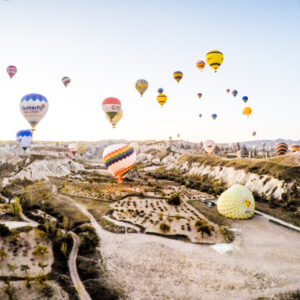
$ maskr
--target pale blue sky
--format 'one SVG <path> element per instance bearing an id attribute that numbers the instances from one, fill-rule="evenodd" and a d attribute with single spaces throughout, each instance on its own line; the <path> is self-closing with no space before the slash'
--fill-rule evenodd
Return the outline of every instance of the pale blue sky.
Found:
<path id="1" fill-rule="evenodd" d="M 49 101 L 49 112 L 36 128 L 35 140 L 98 140 L 110 138 L 141 139 L 165 139 L 180 133 L 183 139 L 195 141 L 213 139 L 218 142 L 230 142 L 253 139 L 250 132 L 257 131 L 256 139 L 290 138 L 299 140 L 300 124 L 299 120 L 300 104 L 300 62 L 298 57 L 300 52 L 300 1 L 283 0 L 279 1 L 227 1 L 177 0 L 153 1 L 49 0 L 0 0 L 0 100 L 2 104 L 0 112 L 1 139 L 14 139 L 16 131 L 30 127 L 19 111 L 19 101 L 23 95 L 33 92 L 44 94 Z M 124 115 L 116 129 L 112 129 L 101 108 L 102 99 L 110 96 L 118 97 L 122 103 Z M 216 74 L 207 66 L 202 73 L 195 66 L 196 61 L 205 58 L 205 53 L 217 49 L 224 53 L 224 62 Z M 148 80 L 149 87 L 142 99 L 134 87 L 135 81 L 141 78 Z M 169 99 L 162 109 L 156 101 L 157 87 L 163 87 Z M 248 120 L 242 114 L 244 104 L 240 98 L 246 94 L 249 98 L 247 105 L 252 107 L 253 113 Z M 11 64 L 18 66 L 18 73 L 11 81 L 6 73 L 6 67 Z M 173 78 L 171 73 L 180 69 L 185 76 L 178 85 Z M 63 76 L 70 76 L 72 81 L 67 89 L 60 83 Z M 225 88 L 238 89 L 239 95 L 235 98 L 225 92 Z M 219 117 L 214 122 L 210 116 L 215 112 Z M 197 97 L 198 92 L 204 93 L 201 101 Z"/>

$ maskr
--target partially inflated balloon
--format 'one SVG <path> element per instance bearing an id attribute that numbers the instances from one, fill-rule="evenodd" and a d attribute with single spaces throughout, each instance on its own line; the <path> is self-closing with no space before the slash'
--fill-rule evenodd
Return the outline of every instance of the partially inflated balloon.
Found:
<path id="1" fill-rule="evenodd" d="M 16 135 L 16 139 L 18 143 L 23 150 L 26 150 L 29 145 L 31 144 L 32 140 L 32 131 L 30 130 L 19 130 Z"/>
<path id="2" fill-rule="evenodd" d="M 202 71 L 203 70 L 205 66 L 205 62 L 201 60 L 199 61 L 197 61 L 196 66 L 198 69 Z"/>
<path id="3" fill-rule="evenodd" d="M 214 150 L 216 146 L 215 142 L 212 140 L 206 140 L 205 142 L 204 140 L 203 146 L 204 150 L 210 155 Z"/>
<path id="4" fill-rule="evenodd" d="M 114 97 L 109 97 L 105 99 L 104 99 L 102 103 L 102 108 L 110 122 L 112 122 L 112 120 L 121 110 L 121 104 L 120 100 Z"/>
<path id="5" fill-rule="evenodd" d="M 84 155 L 86 152 L 88 148 L 88 147 L 87 143 L 83 142 L 78 142 L 76 145 L 76 150 L 79 154 Z"/>
<path id="6" fill-rule="evenodd" d="M 20 102 L 20 108 L 21 112 L 26 120 L 27 120 L 32 127 L 33 131 L 39 122 L 44 116 L 47 113 L 49 104 L 47 99 L 42 95 L 34 93 L 30 94 L 28 94 L 23 97 Z"/>
<path id="7" fill-rule="evenodd" d="M 248 97 L 247 96 L 243 96 L 242 101 L 243 99 L 244 104 L 245 103 L 248 101 Z"/>
<path id="8" fill-rule="evenodd" d="M 253 196 L 249 189 L 244 186 L 237 184 L 235 184 L 221 194 L 217 202 L 217 209 L 220 214 L 228 218 L 235 219 L 248 219 L 254 215 L 255 207 L 255 201 Z"/>
<path id="9" fill-rule="evenodd" d="M 232 93 L 233 96 L 236 97 L 238 93 L 238 91 L 237 90 L 233 90 Z"/>
<path id="10" fill-rule="evenodd" d="M 211 116 L 214 121 L 217 117 L 217 114 L 212 114 L 212 116 Z"/>
<path id="11" fill-rule="evenodd" d="M 7 67 L 7 72 L 10 78 L 12 78 L 17 72 L 17 68 L 15 66 L 11 65 Z"/>
<path id="12" fill-rule="evenodd" d="M 202 93 L 199 93 L 197 94 L 199 99 L 202 97 Z"/>
<path id="13" fill-rule="evenodd" d="M 167 100 L 167 96 L 164 94 L 160 94 L 157 96 L 157 100 L 160 105 L 163 106 Z"/>
<path id="14" fill-rule="evenodd" d="M 245 107 L 243 110 L 243 114 L 247 116 L 248 117 L 251 115 L 252 111 L 253 110 L 249 107 Z"/>
<path id="15" fill-rule="evenodd" d="M 162 94 L 164 90 L 162 89 L 164 88 L 159 88 L 158 91 L 159 94 Z"/>
<path id="16" fill-rule="evenodd" d="M 288 149 L 288 145 L 285 143 L 277 143 L 275 147 L 275 150 L 278 155 L 283 155 L 287 153 Z"/>
<path id="17" fill-rule="evenodd" d="M 179 82 L 182 78 L 183 77 L 183 73 L 180 71 L 175 71 L 173 74 L 174 79 L 179 83 Z"/>
<path id="18" fill-rule="evenodd" d="M 116 124 L 119 122 L 123 115 L 122 109 L 120 112 L 118 112 L 112 119 L 106 112 L 106 117 L 109 122 L 111 123 L 113 128 L 115 128 Z"/>
<path id="19" fill-rule="evenodd" d="M 66 88 L 70 83 L 71 81 L 72 80 L 68 77 L 63 77 L 62 80 L 63 83 Z"/>
<path id="20" fill-rule="evenodd" d="M 133 147 L 129 145 L 125 144 L 116 144 L 108 146 L 104 149 L 103 156 L 103 161 L 106 166 L 111 174 L 117 179 L 118 183 L 122 183 L 123 179 L 130 170 L 136 163 L 136 154 Z"/>
<path id="21" fill-rule="evenodd" d="M 147 90 L 148 86 L 148 82 L 146 80 L 142 79 L 141 79 L 137 81 L 136 80 L 135 86 L 137 90 L 140 94 L 142 97 L 144 93 Z"/>
<path id="22" fill-rule="evenodd" d="M 69 148 L 68 146 L 70 152 L 74 155 L 77 153 L 76 144 L 74 143 L 69 144 Z"/>
<path id="23" fill-rule="evenodd" d="M 206 61 L 210 67 L 216 71 L 219 68 L 223 61 L 223 55 L 220 51 L 216 50 L 215 50 L 208 52 L 206 55 Z"/>

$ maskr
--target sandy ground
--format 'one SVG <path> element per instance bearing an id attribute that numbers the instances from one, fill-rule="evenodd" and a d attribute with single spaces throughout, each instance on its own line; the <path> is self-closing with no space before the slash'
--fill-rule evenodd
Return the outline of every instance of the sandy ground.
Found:
<path id="1" fill-rule="evenodd" d="M 114 283 L 122 288 L 129 299 L 206 299 L 251 299 L 261 296 L 269 296 L 286 291 L 299 288 L 300 276 L 300 237 L 299 233 L 271 223 L 259 216 L 255 216 L 252 220 L 234 222 L 233 226 L 236 230 L 236 239 L 233 244 L 233 250 L 222 254 L 215 250 L 211 246 L 191 244 L 159 237 L 140 234 L 132 234 L 118 235 L 101 230 L 101 250 L 106 262 L 106 266 Z"/>

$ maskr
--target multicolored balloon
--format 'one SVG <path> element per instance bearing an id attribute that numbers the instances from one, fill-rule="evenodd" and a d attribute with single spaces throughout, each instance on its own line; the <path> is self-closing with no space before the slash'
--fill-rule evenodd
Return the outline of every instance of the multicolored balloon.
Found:
<path id="1" fill-rule="evenodd" d="M 113 128 L 115 128 L 116 124 L 119 122 L 123 115 L 123 111 L 122 110 L 119 112 L 112 118 L 106 113 L 106 117 L 109 122 L 111 123 Z"/>
<path id="2" fill-rule="evenodd" d="M 178 84 L 179 82 L 182 78 L 183 77 L 183 73 L 180 71 L 175 71 L 173 74 L 174 79 L 177 81 Z"/>
<path id="3" fill-rule="evenodd" d="M 76 144 L 74 143 L 69 144 L 69 148 L 68 146 L 70 152 L 74 155 L 77 153 Z"/>
<path id="4" fill-rule="evenodd" d="M 275 147 L 275 150 L 278 155 L 283 155 L 287 153 L 288 149 L 288 145 L 285 143 L 277 143 Z"/>
<path id="5" fill-rule="evenodd" d="M 62 80 L 62 82 L 66 88 L 70 83 L 71 81 L 72 80 L 68 77 L 63 77 Z"/>
<path id="6" fill-rule="evenodd" d="M 208 154 L 209 155 L 213 152 L 216 146 L 216 143 L 212 140 L 207 140 L 203 142 L 203 147 L 204 149 Z"/>
<path id="7" fill-rule="evenodd" d="M 202 93 L 199 93 L 197 94 L 199 99 L 202 97 Z"/>
<path id="8" fill-rule="evenodd" d="M 238 91 L 237 90 L 233 90 L 232 93 L 233 96 L 236 97 L 238 93 Z"/>
<path id="9" fill-rule="evenodd" d="M 103 154 L 103 161 L 106 166 L 108 170 L 116 179 L 118 183 L 122 183 L 122 182 L 126 175 L 134 166 L 136 162 L 136 154 L 133 147 L 129 145 L 125 144 L 115 144 L 109 146 L 104 149 Z"/>
<path id="10" fill-rule="evenodd" d="M 139 92 L 141 96 L 141 98 L 146 90 L 147 90 L 148 86 L 148 82 L 144 79 L 139 79 L 141 80 L 137 80 L 135 84 L 135 86 L 138 92 Z"/>
<path id="11" fill-rule="evenodd" d="M 206 61 L 209 66 L 216 72 L 218 68 L 219 68 L 222 63 L 224 58 L 222 53 L 221 52 L 217 50 L 215 50 L 208 52 L 206 55 Z"/>
<path id="12" fill-rule="evenodd" d="M 105 99 L 104 99 L 102 103 L 102 108 L 106 115 L 106 116 L 111 124 L 113 119 L 121 110 L 121 103 L 119 99 L 114 97 L 109 97 Z"/>
<path id="13" fill-rule="evenodd" d="M 165 103 L 167 100 L 167 96 L 164 94 L 160 94 L 157 96 L 157 100 L 158 102 L 161 106 L 162 107 Z"/>
<path id="14" fill-rule="evenodd" d="M 164 90 L 162 89 L 164 88 L 159 88 L 158 91 L 159 94 L 162 94 Z"/>
<path id="15" fill-rule="evenodd" d="M 201 72 L 203 70 L 205 66 L 205 62 L 202 60 L 198 61 L 197 60 L 196 66 Z"/>
<path id="16" fill-rule="evenodd" d="M 251 107 L 245 107 L 243 110 L 243 114 L 247 116 L 248 117 L 251 115 L 252 111 Z"/>
<path id="17" fill-rule="evenodd" d="M 248 101 L 248 97 L 247 96 L 243 96 L 242 101 L 243 99 L 244 104 L 245 103 Z"/>
<path id="18" fill-rule="evenodd" d="M 16 66 L 11 65 L 7 67 L 7 72 L 10 78 L 10 79 L 17 73 L 17 69 Z"/>
<path id="19" fill-rule="evenodd" d="M 23 150 L 26 150 L 30 145 L 32 141 L 32 131 L 30 130 L 19 130 L 16 135 L 16 139 L 18 143 Z"/>
<path id="20" fill-rule="evenodd" d="M 32 131 L 34 131 L 36 126 L 45 115 L 46 114 L 48 110 L 49 104 L 48 100 L 43 95 L 35 93 L 25 95 L 21 100 L 20 103 L 20 108 L 21 112 L 26 120 L 27 120 L 32 127 Z"/>
<path id="21" fill-rule="evenodd" d="M 76 150 L 80 155 L 84 155 L 86 152 L 88 148 L 88 146 L 86 142 L 78 142 L 76 145 Z"/>
<path id="22" fill-rule="evenodd" d="M 217 114 L 212 114 L 212 116 L 211 116 L 214 121 L 217 117 Z"/>

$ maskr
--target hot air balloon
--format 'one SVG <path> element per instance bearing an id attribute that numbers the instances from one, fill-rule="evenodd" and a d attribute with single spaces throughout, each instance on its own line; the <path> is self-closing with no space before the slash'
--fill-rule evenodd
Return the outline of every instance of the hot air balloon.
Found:
<path id="1" fill-rule="evenodd" d="M 212 114 L 212 116 L 211 116 L 214 121 L 217 117 L 217 114 Z"/>
<path id="2" fill-rule="evenodd" d="M 28 148 L 32 141 L 32 131 L 30 130 L 19 130 L 16 135 L 16 139 L 21 148 L 25 151 Z"/>
<path id="3" fill-rule="evenodd" d="M 205 142 L 204 140 L 203 146 L 204 150 L 210 155 L 214 150 L 216 146 L 215 142 L 212 140 L 206 140 Z"/>
<path id="4" fill-rule="evenodd" d="M 277 143 L 275 147 L 275 150 L 278 155 L 283 155 L 287 153 L 288 149 L 288 145 L 285 143 Z"/>
<path id="5" fill-rule="evenodd" d="M 137 80 L 135 84 L 135 86 L 137 90 L 140 94 L 142 97 L 144 93 L 147 90 L 148 86 L 148 82 L 146 80 L 142 79 L 138 80 Z"/>
<path id="6" fill-rule="evenodd" d="M 160 94 L 157 96 L 157 100 L 160 105 L 163 106 L 167 100 L 167 96 L 164 94 Z"/>
<path id="7" fill-rule="evenodd" d="M 199 99 L 202 97 L 202 93 L 199 93 L 197 94 Z"/>
<path id="8" fill-rule="evenodd" d="M 202 114 L 199 114 L 200 119 L 202 116 Z"/>
<path id="9" fill-rule="evenodd" d="M 252 136 L 255 136 L 256 135 L 256 131 L 253 131 L 252 134 Z"/>
<path id="10" fill-rule="evenodd" d="M 249 107 L 245 107 L 243 110 L 243 114 L 247 116 L 248 117 L 251 115 L 252 111 L 253 110 Z"/>
<path id="11" fill-rule="evenodd" d="M 63 77 L 62 80 L 62 82 L 66 88 L 70 83 L 71 81 L 72 80 L 68 77 Z"/>
<path id="12" fill-rule="evenodd" d="M 119 122 L 123 115 L 122 109 L 120 112 L 118 112 L 112 119 L 106 112 L 106 117 L 109 122 L 111 123 L 113 128 L 115 128 L 116 124 Z"/>
<path id="13" fill-rule="evenodd" d="M 86 152 L 88 148 L 88 147 L 87 143 L 83 142 L 78 142 L 76 145 L 76 150 L 80 155 L 84 155 Z"/>
<path id="14" fill-rule="evenodd" d="M 244 104 L 245 103 L 248 101 L 248 97 L 247 96 L 243 96 L 242 101 L 243 99 Z"/>
<path id="15" fill-rule="evenodd" d="M 136 163 L 136 154 L 133 147 L 129 145 L 125 144 L 116 144 L 108 146 L 104 149 L 103 154 L 103 161 L 106 166 L 111 174 L 116 178 L 118 183 L 122 183 L 123 179 L 130 170 Z"/>
<path id="16" fill-rule="evenodd" d="M 230 89 L 226 89 L 226 92 L 229 93 L 230 91 Z"/>
<path id="17" fill-rule="evenodd" d="M 15 66 L 11 65 L 7 67 L 7 72 L 10 78 L 11 79 L 17 72 L 17 68 Z"/>
<path id="18" fill-rule="evenodd" d="M 205 66 L 205 62 L 201 60 L 199 61 L 197 61 L 196 66 L 201 72 L 203 70 Z"/>
<path id="19" fill-rule="evenodd" d="M 291 151 L 294 152 L 300 151 L 300 145 L 298 145 L 294 144 L 290 146 Z"/>
<path id="20" fill-rule="evenodd" d="M 114 97 L 109 97 L 105 99 L 104 99 L 102 103 L 102 108 L 110 122 L 113 122 L 111 121 L 121 110 L 121 104 L 120 100 Z"/>
<path id="21" fill-rule="evenodd" d="M 178 84 L 179 82 L 182 78 L 183 77 L 183 73 L 180 71 L 175 71 L 173 74 L 174 79 L 177 81 Z"/>
<path id="22" fill-rule="evenodd" d="M 169 136 L 169 140 L 171 141 L 172 140 L 172 136 Z"/>
<path id="23" fill-rule="evenodd" d="M 217 209 L 220 214 L 228 218 L 235 219 L 246 219 L 250 218 L 254 215 L 255 207 L 255 201 L 253 196 L 249 189 L 242 185 L 235 184 L 221 194 L 217 202 Z"/>
<path id="24" fill-rule="evenodd" d="M 42 95 L 35 93 L 31 93 L 33 94 L 28 94 L 23 97 L 20 102 L 20 109 L 22 114 L 32 127 L 32 131 L 34 131 L 36 126 L 39 122 L 44 116 L 47 113 L 49 104 L 47 99 Z"/>
<path id="25" fill-rule="evenodd" d="M 77 153 L 76 144 L 74 143 L 69 144 L 69 148 L 68 146 L 70 152 L 74 155 Z"/>
<path id="26" fill-rule="evenodd" d="M 178 138 L 180 138 L 180 134 L 178 132 L 177 137 Z"/>
<path id="27" fill-rule="evenodd" d="M 164 90 L 162 89 L 164 88 L 159 88 L 158 91 L 159 94 L 162 94 Z"/>
<path id="28" fill-rule="evenodd" d="M 238 93 L 238 91 L 237 90 L 233 90 L 232 93 L 233 96 L 236 97 Z"/>
<path id="29" fill-rule="evenodd" d="M 133 147 L 135 152 L 137 153 L 139 149 L 139 147 L 138 143 L 134 142 L 130 143 L 130 146 Z"/>
<path id="30" fill-rule="evenodd" d="M 215 50 L 208 52 L 206 55 L 206 61 L 209 66 L 216 71 L 222 63 L 223 61 L 223 55 L 220 51 L 216 50 Z"/>

